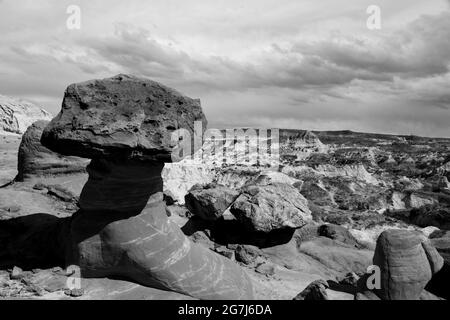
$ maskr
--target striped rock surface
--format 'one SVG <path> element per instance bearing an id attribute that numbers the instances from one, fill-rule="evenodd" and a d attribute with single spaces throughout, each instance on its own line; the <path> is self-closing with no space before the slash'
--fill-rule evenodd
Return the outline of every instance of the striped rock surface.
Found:
<path id="1" fill-rule="evenodd" d="M 433 275 L 439 271 L 443 265 L 443 259 L 429 241 L 422 235 L 411 231 L 391 229 L 384 232 L 379 236 L 373 260 L 374 265 L 380 267 L 381 275 L 381 288 L 377 293 L 380 298 L 384 300 L 418 300 L 427 284 L 431 279 Z"/>
<path id="2" fill-rule="evenodd" d="M 80 197 L 80 210 L 74 217 L 71 224 L 72 245 L 74 250 L 70 250 L 74 255 L 68 257 L 70 264 L 80 265 L 84 277 L 123 276 L 144 285 L 161 289 L 167 289 L 202 299 L 250 299 L 252 295 L 252 286 L 245 272 L 235 263 L 199 245 L 192 243 L 182 232 L 177 225 L 169 220 L 166 214 L 162 191 L 163 182 L 161 176 L 162 164 L 158 163 L 151 165 L 147 163 L 133 162 L 119 164 L 103 160 L 93 160 L 88 167 L 89 179 Z"/>
<path id="3" fill-rule="evenodd" d="M 23 135 L 18 154 L 18 174 L 16 178 L 17 181 L 22 181 L 30 179 L 34 177 L 69 174 L 74 173 L 85 172 L 85 168 L 89 161 L 81 158 L 68 156 L 64 157 L 50 150 L 42 145 L 40 141 L 43 130 L 48 125 L 49 121 L 41 120 L 32 124 Z"/>

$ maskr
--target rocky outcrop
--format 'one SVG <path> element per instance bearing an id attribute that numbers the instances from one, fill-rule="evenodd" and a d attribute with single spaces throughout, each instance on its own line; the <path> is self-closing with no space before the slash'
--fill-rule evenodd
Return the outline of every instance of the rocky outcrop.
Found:
<path id="1" fill-rule="evenodd" d="M 443 259 L 436 250 L 426 238 L 418 233 L 401 230 L 387 230 L 381 234 L 378 239 L 373 261 L 374 265 L 379 266 L 381 273 L 381 289 L 376 292 L 379 297 L 384 300 L 418 300 L 427 284 L 431 279 L 443 266 Z"/>
<path id="2" fill-rule="evenodd" d="M 29 102 L 0 95 L 0 133 L 4 133 L 23 134 L 27 129 L 31 125 L 35 122 L 41 120 L 51 120 L 52 116 L 51 114 L 39 107 Z"/>
<path id="3" fill-rule="evenodd" d="M 66 248 L 66 263 L 80 266 L 83 277 L 104 277 L 115 276 L 132 280 L 143 285 L 177 292 L 201 299 L 252 299 L 252 285 L 246 273 L 236 264 L 226 258 L 190 241 L 181 231 L 176 224 L 168 219 L 163 200 L 163 182 L 161 174 L 165 163 L 172 161 L 172 153 L 177 151 L 177 145 L 171 141 L 171 133 L 178 128 L 187 129 L 193 137 L 193 121 L 206 122 L 199 101 L 188 98 L 173 90 L 153 81 L 125 75 L 120 75 L 109 79 L 90 81 L 69 86 L 66 91 L 61 112 L 45 129 L 41 141 L 47 147 L 62 154 L 86 157 L 93 159 L 88 167 L 89 179 L 82 191 L 79 203 L 81 209 L 71 217 Z"/>
<path id="4" fill-rule="evenodd" d="M 379 184 L 379 180 L 367 171 L 364 165 L 351 165 L 339 166 L 337 167 L 332 165 L 322 164 L 316 167 L 316 169 L 319 173 L 328 177 L 347 177 L 361 181 L 366 183 L 375 185 Z"/>
<path id="5" fill-rule="evenodd" d="M 19 149 L 18 156 L 18 174 L 15 181 L 23 181 L 35 177 L 56 175 L 77 173 L 80 172 L 85 172 L 85 168 L 88 163 L 88 160 L 76 157 L 68 156 L 63 156 L 50 150 L 42 145 L 40 141 L 43 130 L 48 125 L 49 121 L 38 121 L 29 127 L 23 136 Z"/>
<path id="6" fill-rule="evenodd" d="M 310 284 L 306 289 L 296 296 L 293 300 L 305 300 L 309 301 L 318 300 L 329 300 L 328 295 L 326 291 L 329 287 L 328 283 L 324 280 L 317 280 Z"/>
<path id="7" fill-rule="evenodd" d="M 350 232 L 349 230 L 341 226 L 330 224 L 326 224 L 321 226 L 318 228 L 318 235 L 321 236 L 338 241 L 345 244 L 350 245 L 350 246 L 359 248 L 361 246 L 355 238 Z"/>
<path id="8" fill-rule="evenodd" d="M 212 221 L 219 219 L 228 208 L 236 199 L 239 195 L 239 192 L 220 185 L 209 185 L 205 187 L 195 187 L 186 195 L 185 200 L 186 205 L 190 212 L 205 220 Z"/>
<path id="9" fill-rule="evenodd" d="M 185 159 L 176 163 L 166 163 L 162 172 L 162 174 L 164 185 L 164 190 L 172 193 L 174 201 L 181 205 L 185 204 L 185 197 L 191 188 L 196 185 L 206 185 L 212 183 L 215 177 L 214 172 L 211 167 L 210 167 L 205 164 L 196 162 L 188 159 Z"/>
<path id="10" fill-rule="evenodd" d="M 305 225 L 312 220 L 311 211 L 309 210 L 307 201 L 299 192 L 296 188 L 290 185 L 281 183 L 276 183 L 267 185 L 254 185 L 243 188 L 241 195 L 236 200 L 231 207 L 230 211 L 248 230 L 252 231 L 269 232 L 281 229 L 293 229 L 301 227 Z"/>

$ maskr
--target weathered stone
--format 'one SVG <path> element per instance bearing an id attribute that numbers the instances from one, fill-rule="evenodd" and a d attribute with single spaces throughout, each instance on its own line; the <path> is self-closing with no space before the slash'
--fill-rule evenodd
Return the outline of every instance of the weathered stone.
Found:
<path id="1" fill-rule="evenodd" d="M 319 227 L 318 232 L 319 236 L 321 236 L 329 238 L 343 243 L 352 246 L 356 247 L 360 247 L 359 243 L 358 242 L 349 231 L 349 230 L 341 226 L 330 224 L 326 224 Z"/>
<path id="2" fill-rule="evenodd" d="M 224 246 L 220 246 L 222 247 L 216 247 L 214 251 L 226 257 L 231 260 L 235 260 L 235 253 L 234 251 L 229 249 Z"/>
<path id="3" fill-rule="evenodd" d="M 275 274 L 275 267 L 273 264 L 267 263 L 262 263 L 258 265 L 255 270 L 256 272 L 267 276 L 271 276 Z"/>
<path id="4" fill-rule="evenodd" d="M 53 196 L 63 201 L 67 202 L 71 202 L 75 200 L 76 196 L 69 190 L 60 185 L 48 185 L 50 186 L 46 186 L 48 191 L 48 194 Z"/>
<path id="5" fill-rule="evenodd" d="M 185 129 L 193 136 L 194 121 L 206 122 L 199 103 L 155 82 L 123 75 L 108 79 L 91 81 L 70 86 L 66 91 L 62 111 L 46 128 L 42 137 L 43 144 L 56 151 L 66 154 L 93 158 L 87 169 L 89 178 L 81 193 L 79 202 L 80 210 L 72 216 L 70 223 L 70 244 L 67 248 L 67 264 L 80 266 L 83 277 L 100 277 L 117 276 L 130 279 L 146 286 L 174 291 L 202 299 L 251 299 L 253 295 L 252 285 L 246 273 L 239 266 L 228 259 L 190 241 L 173 221 L 168 219 L 163 198 L 163 184 L 161 173 L 165 161 L 177 160 L 170 156 L 179 149 L 171 140 L 171 133 L 177 129 Z"/>
<path id="6" fill-rule="evenodd" d="M 267 185 L 257 185 L 245 187 L 242 194 L 236 200 L 231 207 L 230 212 L 251 231 L 269 232 L 276 230 L 289 228 L 293 229 L 302 227 L 312 220 L 311 213 L 308 207 L 307 200 L 292 186 L 288 184 L 278 183 Z"/>
<path id="7" fill-rule="evenodd" d="M 236 256 L 236 261 L 240 262 L 246 265 L 253 265 L 263 254 L 263 252 L 258 248 L 254 246 L 248 245 L 240 245 L 236 248 L 235 252 Z"/>
<path id="8" fill-rule="evenodd" d="M 292 300 L 329 300 L 328 296 L 326 291 L 329 287 L 328 283 L 324 280 L 317 280 L 312 283 L 303 291 Z"/>
<path id="9" fill-rule="evenodd" d="M 214 221 L 220 218 L 223 214 L 239 195 L 239 193 L 224 186 L 216 185 L 210 185 L 203 187 L 198 186 L 193 188 L 185 197 L 185 203 L 190 212 L 205 220 Z"/>
<path id="10" fill-rule="evenodd" d="M 431 280 L 433 274 L 437 273 L 443 267 L 443 259 L 425 236 L 410 231 L 391 229 L 382 233 L 378 239 L 373 261 L 374 265 L 378 266 L 381 271 L 381 289 L 377 291 L 377 295 L 384 300 L 418 300 L 427 283 Z"/>
<path id="11" fill-rule="evenodd" d="M 35 122 L 39 120 L 49 120 L 52 118 L 51 114 L 40 107 L 26 101 L 5 96 L 0 95 L 0 134 L 7 132 L 7 133 L 22 134 Z"/>
<path id="12" fill-rule="evenodd" d="M 67 296 L 73 297 L 77 298 L 83 296 L 84 294 L 84 290 L 82 289 L 65 289 L 64 292 Z"/>
<path id="13" fill-rule="evenodd" d="M 18 280 L 22 278 L 23 276 L 23 270 L 19 267 L 15 266 L 12 271 L 10 275 L 11 280 Z"/>
<path id="14" fill-rule="evenodd" d="M 18 158 L 18 174 L 16 178 L 17 181 L 23 181 L 31 178 L 52 175 L 58 175 L 85 172 L 85 168 L 88 163 L 88 160 L 70 156 L 64 157 L 50 150 L 42 145 L 40 141 L 43 130 L 48 125 L 49 121 L 38 121 L 29 127 L 23 136 L 19 149 Z"/>
<path id="15" fill-rule="evenodd" d="M 338 278 L 338 283 L 342 285 L 357 287 L 358 283 L 358 281 L 360 278 L 356 273 L 352 272 L 351 272 L 349 273 L 348 273 L 343 277 L 339 279 Z"/>
<path id="16" fill-rule="evenodd" d="M 130 159 L 150 160 L 164 162 L 172 162 L 172 156 L 176 158 L 178 141 L 172 141 L 172 133 L 178 129 L 186 129 L 194 138 L 194 121 L 201 121 L 205 130 L 207 122 L 201 108 L 199 100 L 189 98 L 172 89 L 153 81 L 128 75 L 119 75 L 111 78 L 100 80 L 94 80 L 70 85 L 66 90 L 61 112 L 51 122 L 44 131 L 42 137 L 43 144 L 49 148 L 64 155 L 73 155 L 87 158 Z"/>

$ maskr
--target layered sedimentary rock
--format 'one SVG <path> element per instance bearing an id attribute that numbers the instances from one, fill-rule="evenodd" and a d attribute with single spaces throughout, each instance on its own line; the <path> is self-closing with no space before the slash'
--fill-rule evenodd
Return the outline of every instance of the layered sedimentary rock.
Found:
<path id="1" fill-rule="evenodd" d="M 381 273 L 381 289 L 377 291 L 377 295 L 384 300 L 418 300 L 429 280 L 443 267 L 443 259 L 429 241 L 425 237 L 414 232 L 392 229 L 382 233 L 378 239 L 373 261 L 374 265 L 379 266 Z"/>
<path id="2" fill-rule="evenodd" d="M 19 149 L 18 156 L 18 174 L 16 178 L 17 181 L 22 181 L 33 177 L 37 177 L 45 175 L 53 175 L 68 174 L 80 172 L 84 172 L 85 168 L 88 163 L 88 159 L 83 159 L 76 157 L 66 156 L 62 156 L 50 150 L 42 145 L 40 141 L 43 130 L 50 122 L 43 120 L 33 123 L 27 130 L 23 136 Z"/>
<path id="3" fill-rule="evenodd" d="M 252 299 L 252 285 L 246 274 L 237 264 L 199 245 L 192 243 L 166 215 L 163 199 L 163 183 L 161 175 L 165 161 L 170 162 L 172 153 L 176 151 L 176 146 L 171 139 L 171 132 L 181 128 L 186 129 L 193 135 L 193 121 L 206 122 L 198 100 L 190 99 L 173 90 L 155 82 L 126 75 L 120 75 L 112 78 L 71 85 L 66 91 L 62 111 L 43 132 L 42 143 L 55 151 L 68 155 L 82 156 L 93 159 L 88 167 L 89 179 L 80 196 L 80 211 L 73 216 L 70 225 L 70 238 L 67 245 L 67 263 L 80 266 L 84 277 L 121 276 L 144 285 L 178 292 L 202 299 Z"/>
<path id="4" fill-rule="evenodd" d="M 29 102 L 0 95 L 0 133 L 4 133 L 23 134 L 27 129 L 31 125 L 35 122 L 41 120 L 51 120 L 51 114 L 39 107 Z"/>

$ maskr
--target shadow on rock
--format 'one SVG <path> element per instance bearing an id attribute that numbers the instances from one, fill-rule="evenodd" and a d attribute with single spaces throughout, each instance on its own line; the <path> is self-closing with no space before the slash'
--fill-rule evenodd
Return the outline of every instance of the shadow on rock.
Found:
<path id="1" fill-rule="evenodd" d="M 266 248 L 289 243 L 292 240 L 295 230 L 290 228 L 274 230 L 270 232 L 250 232 L 238 220 L 226 220 L 222 218 L 214 222 L 206 221 L 194 215 L 182 228 L 183 233 L 188 236 L 191 236 L 197 232 L 202 231 L 210 234 L 211 240 L 220 245 L 238 244 L 247 245 L 252 245 L 261 248 Z"/>
<path id="2" fill-rule="evenodd" d="M 44 269 L 59 266 L 64 266 L 65 239 L 60 235 L 64 234 L 64 230 L 69 227 L 68 218 L 60 218 L 47 214 L 35 214 L 27 216 L 1 221 L 0 222 L 0 268 L 11 268 L 15 266 L 30 270 L 40 268 Z"/>

